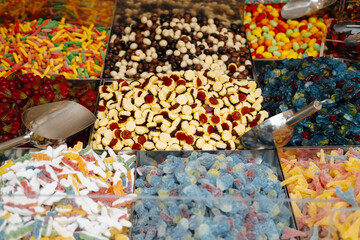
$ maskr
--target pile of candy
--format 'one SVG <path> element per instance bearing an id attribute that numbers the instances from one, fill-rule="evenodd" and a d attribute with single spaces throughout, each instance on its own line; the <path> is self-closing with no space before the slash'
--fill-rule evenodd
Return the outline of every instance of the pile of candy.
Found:
<path id="1" fill-rule="evenodd" d="M 348 152 L 344 154 L 343 149 L 331 150 L 311 150 L 304 149 L 298 150 L 292 149 L 288 150 L 284 150 L 280 153 L 283 172 L 286 180 L 281 183 L 282 187 L 286 185 L 290 193 L 291 199 L 303 199 L 303 201 L 294 201 L 292 205 L 296 219 L 298 228 L 303 231 L 313 227 L 314 232 L 318 231 L 318 237 L 323 238 L 327 237 L 331 229 L 330 239 L 359 239 L 360 215 L 358 208 L 360 201 L 360 153 L 358 148 L 350 148 Z M 355 210 L 347 210 L 343 208 L 355 208 Z M 332 223 L 332 229 L 329 228 Z"/>
<path id="2" fill-rule="evenodd" d="M 287 20 L 287 21 L 280 16 L 282 5 L 277 4 L 267 5 L 260 4 L 258 5 L 248 5 L 245 10 L 244 24 L 246 28 L 246 35 L 249 42 L 251 53 L 254 58 L 279 59 L 277 58 L 302 58 L 302 56 L 305 52 L 308 56 L 318 57 L 319 55 L 321 42 L 326 29 L 328 20 L 326 14 L 321 18 L 313 17 L 305 18 L 301 20 Z"/>
<path id="3" fill-rule="evenodd" d="M 22 74 L 19 70 L 6 78 L 0 76 L 0 142 L 8 140 L 19 135 L 25 134 L 22 126 L 21 117 L 22 113 L 27 109 L 31 107 L 46 103 L 64 100 L 72 100 L 78 102 L 89 109 L 90 111 L 94 112 L 96 103 L 97 93 L 94 91 L 95 85 L 82 84 L 78 87 L 74 86 L 63 76 L 59 76 L 51 78 L 36 76 L 32 73 Z"/>
<path id="4" fill-rule="evenodd" d="M 298 111 L 316 99 L 320 101 L 328 99 L 320 111 L 297 124 L 292 138 L 289 144 L 296 145 L 314 146 L 323 145 L 349 145 L 360 144 L 360 130 L 359 126 L 360 116 L 360 72 L 353 67 L 339 60 L 322 57 L 323 58 L 292 59 L 275 62 L 265 66 L 263 71 L 258 77 L 264 99 L 263 105 L 264 109 L 268 111 L 271 116 L 289 109 L 293 109 Z"/>
<path id="5" fill-rule="evenodd" d="M 108 158 L 106 151 L 99 155 L 89 148 L 82 149 L 82 144 L 78 143 L 72 150 L 63 145 L 55 149 L 50 147 L 46 150 L 27 154 L 15 160 L 8 160 L 0 168 L 0 239 L 39 239 L 43 237 L 51 237 L 51 239 L 112 239 L 126 239 L 127 229 L 131 227 L 129 209 L 133 197 L 134 165 L 137 156 L 124 154 L 117 155 L 110 149 Z"/>
<path id="6" fill-rule="evenodd" d="M 171 73 L 172 71 L 189 70 L 194 70 L 198 71 L 208 69 L 220 71 L 222 74 L 229 73 L 229 76 L 240 79 L 252 78 L 252 71 L 251 56 L 246 44 L 245 34 L 245 30 L 244 26 L 232 23 L 227 29 L 219 19 L 214 19 L 200 16 L 194 17 L 189 14 L 183 16 L 173 15 L 142 17 L 137 24 L 129 26 L 122 24 L 113 27 L 113 34 L 109 46 L 109 53 L 106 58 L 104 77 L 111 77 L 116 79 L 125 78 L 144 78 L 151 73 Z M 234 64 L 234 71 L 227 71 L 227 65 Z"/>
<path id="7" fill-rule="evenodd" d="M 351 20 L 355 21 L 359 21 L 360 19 L 360 3 L 355 1 L 345 1 L 345 8 L 342 13 L 342 18 L 345 20 L 351 21 Z"/>
<path id="8" fill-rule="evenodd" d="M 290 224 L 291 213 L 284 203 L 274 199 L 285 198 L 285 194 L 281 187 L 277 177 L 270 166 L 264 162 L 260 164 L 255 163 L 250 155 L 234 153 L 230 155 L 192 152 L 190 156 L 182 158 L 171 155 L 166 156 L 166 160 L 157 166 L 143 165 L 137 168 L 139 176 L 135 183 L 136 188 L 135 193 L 144 199 L 136 200 L 134 208 L 137 218 L 132 229 L 134 240 L 141 239 L 189 239 L 272 239 L 286 239 L 299 236 L 298 231 L 289 228 Z M 155 200 L 152 196 L 166 197 L 163 200 L 159 198 Z M 180 197 L 184 197 L 184 200 L 175 200 Z M 258 198 L 262 200 L 257 201 L 251 198 Z"/>
<path id="9" fill-rule="evenodd" d="M 91 0 L 84 1 L 78 0 L 54 0 L 50 1 L 44 0 L 29 1 L 13 0 L 9 0 L 5 1 L 0 1 L 0 9 L 3 9 L 0 13 L 0 23 L 5 24 L 9 24 L 15 22 L 18 20 L 23 21 L 31 19 L 47 18 L 51 18 L 55 20 L 60 20 L 63 16 L 69 21 L 74 21 L 78 24 L 90 25 L 91 23 L 103 26 L 110 26 L 114 9 L 112 6 L 115 2 L 112 0 L 101 0 L 103 1 Z"/>
<path id="10" fill-rule="evenodd" d="M 61 21 L 45 20 L 41 19 L 22 23 L 18 20 L 15 24 L 11 24 L 7 27 L 0 27 L 0 75 L 5 77 L 17 70 L 22 70 L 23 73 L 33 73 L 41 77 L 53 75 L 62 75 L 68 78 L 93 78 L 100 77 L 103 63 L 105 58 L 106 46 L 108 39 L 108 32 L 91 24 L 89 27 L 66 24 L 64 17 Z"/>
<path id="11" fill-rule="evenodd" d="M 255 81 L 233 79 L 216 71 L 200 72 L 189 70 L 185 72 L 176 72 L 160 77 L 152 76 L 145 79 L 135 80 L 128 83 L 123 80 L 113 81 L 111 85 L 101 86 L 99 90 L 100 98 L 91 145 L 95 149 L 111 148 L 116 149 L 155 150 L 214 150 L 235 149 L 236 145 L 240 145 L 239 137 L 269 116 L 266 111 L 260 110 L 263 99 Z"/>

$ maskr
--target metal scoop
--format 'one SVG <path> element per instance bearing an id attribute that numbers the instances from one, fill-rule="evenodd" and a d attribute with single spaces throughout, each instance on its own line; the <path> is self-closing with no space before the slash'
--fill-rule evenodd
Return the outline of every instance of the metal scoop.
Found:
<path id="1" fill-rule="evenodd" d="M 28 130 L 28 132 L 24 135 L 10 140 L 0 144 L 0 152 L 16 146 L 18 146 L 29 142 L 36 147 L 43 148 L 49 145 L 57 145 L 61 144 L 69 137 L 91 125 L 97 118 L 88 109 L 81 105 L 72 101 L 61 101 L 41 105 L 30 108 L 24 111 L 22 115 L 22 121 Z"/>
<path id="2" fill-rule="evenodd" d="M 344 22 L 339 22 L 334 25 L 334 27 L 333 27 L 336 32 L 346 32 L 351 31 L 351 34 L 355 34 L 360 33 L 360 22 L 348 21 L 342 21 Z"/>
<path id="3" fill-rule="evenodd" d="M 289 110 L 282 113 L 276 115 L 264 121 L 264 122 L 253 128 L 242 136 L 241 137 L 241 141 L 243 146 L 249 149 L 273 149 L 277 147 L 282 147 L 286 145 L 291 139 L 293 135 L 293 126 L 300 121 L 309 116 L 313 114 L 322 108 L 322 104 L 324 104 L 327 100 L 321 102 L 315 101 L 310 104 L 298 112 L 294 114 L 293 110 Z"/>
<path id="4" fill-rule="evenodd" d="M 299 18 L 308 14 L 322 9 L 332 5 L 332 4 L 336 3 L 336 0 L 291 0 L 286 4 L 285 4 L 281 11 L 281 16 L 286 19 L 294 19 Z"/>

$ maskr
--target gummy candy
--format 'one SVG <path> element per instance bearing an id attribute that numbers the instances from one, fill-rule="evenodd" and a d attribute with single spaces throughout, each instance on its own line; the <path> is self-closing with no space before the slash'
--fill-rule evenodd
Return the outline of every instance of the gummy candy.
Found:
<path id="1" fill-rule="evenodd" d="M 147 165 L 139 166 L 138 171 L 139 175 L 134 183 L 137 188 L 134 192 L 140 195 L 134 205 L 134 212 L 137 219 L 132 230 L 134 239 L 146 239 L 147 236 L 159 239 L 237 239 L 239 232 L 248 231 L 248 239 L 259 239 L 266 235 L 271 239 L 279 239 L 285 231 L 285 227 L 291 227 L 291 213 L 288 207 L 276 200 L 286 196 L 275 173 L 270 165 L 266 163 L 254 163 L 254 159 L 250 156 L 237 153 L 226 155 L 222 153 L 191 152 L 188 157 L 179 157 L 169 154 L 164 161 L 157 165 Z M 156 201 L 149 197 L 159 197 Z M 165 189 L 169 189 L 166 196 Z"/>
<path id="2" fill-rule="evenodd" d="M 263 106 L 268 111 L 271 116 L 290 109 L 298 111 L 314 100 L 328 100 L 323 106 L 322 110 L 298 123 L 295 127 L 294 135 L 288 145 L 320 146 L 323 145 L 351 145 L 360 144 L 360 71 L 356 69 L 356 64 L 351 65 L 343 61 L 326 57 L 316 58 L 309 57 L 304 59 L 290 59 L 270 63 L 266 65 L 258 76 L 258 81 L 261 88 L 264 99 Z M 281 74 L 277 77 L 273 77 L 273 70 L 280 70 Z"/>
<path id="3" fill-rule="evenodd" d="M 360 224 L 357 219 L 360 215 L 359 206 L 360 196 L 359 192 L 360 174 L 360 155 L 359 148 L 354 148 L 350 147 L 346 153 L 341 149 L 285 149 L 280 151 L 281 163 L 285 179 L 282 184 L 288 187 L 290 198 L 304 200 L 292 202 L 298 228 L 309 233 L 308 236 L 311 240 L 321 239 L 327 236 L 328 231 L 331 231 L 331 239 L 358 239 L 358 232 Z M 332 228 L 329 227 L 332 221 Z"/>
<path id="4" fill-rule="evenodd" d="M 115 156 L 117 161 L 110 163 L 105 162 L 106 151 L 100 156 L 90 149 L 83 151 L 81 143 L 72 148 L 67 148 L 64 144 L 55 149 L 49 147 L 44 150 L 24 156 L 14 160 L 8 160 L 0 169 L 0 196 L 0 239 L 41 239 L 45 238 L 52 239 L 129 239 L 126 235 L 128 230 L 131 226 L 129 210 L 133 201 L 133 197 L 134 161 L 131 155 L 122 154 L 120 159 L 112 150 L 108 151 L 111 157 Z M 120 194 L 123 198 L 117 198 L 112 194 Z M 129 172 L 124 166 L 129 166 Z"/>

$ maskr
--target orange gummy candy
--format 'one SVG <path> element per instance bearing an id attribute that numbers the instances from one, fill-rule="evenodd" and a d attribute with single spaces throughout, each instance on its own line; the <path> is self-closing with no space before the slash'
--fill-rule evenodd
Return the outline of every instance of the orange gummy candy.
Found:
<path id="1" fill-rule="evenodd" d="M 41 153 L 35 153 L 31 154 L 31 157 L 39 161 L 46 160 L 46 161 L 50 161 L 51 159 L 47 154 Z"/>

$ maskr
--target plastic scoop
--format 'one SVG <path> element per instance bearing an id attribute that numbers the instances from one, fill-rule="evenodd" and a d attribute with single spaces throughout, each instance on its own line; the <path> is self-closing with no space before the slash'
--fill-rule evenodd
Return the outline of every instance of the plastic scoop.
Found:
<path id="1" fill-rule="evenodd" d="M 286 19 L 294 19 L 299 18 L 308 14 L 322 9 L 332 5 L 332 4 L 336 3 L 336 0 L 291 0 L 286 4 L 285 4 L 281 11 L 281 16 Z"/>
<path id="2" fill-rule="evenodd" d="M 291 139 L 293 135 L 293 126 L 300 121 L 316 112 L 321 109 L 326 100 L 322 101 L 323 102 L 315 101 L 313 102 L 298 112 L 294 114 L 293 110 L 289 110 L 282 113 L 276 115 L 264 121 L 264 122 L 253 128 L 246 133 L 240 137 L 243 146 L 249 149 L 273 149 L 277 147 L 282 147 L 286 145 Z"/>
<path id="3" fill-rule="evenodd" d="M 93 113 L 83 106 L 72 101 L 61 101 L 41 105 L 30 108 L 24 111 L 22 115 L 22 121 L 28 130 L 25 135 L 15 138 L 0 144 L 0 152 L 16 146 L 18 146 L 29 142 L 36 147 L 43 148 L 49 145 L 58 145 L 64 142 L 69 137 L 84 129 L 93 123 L 96 119 Z"/>

